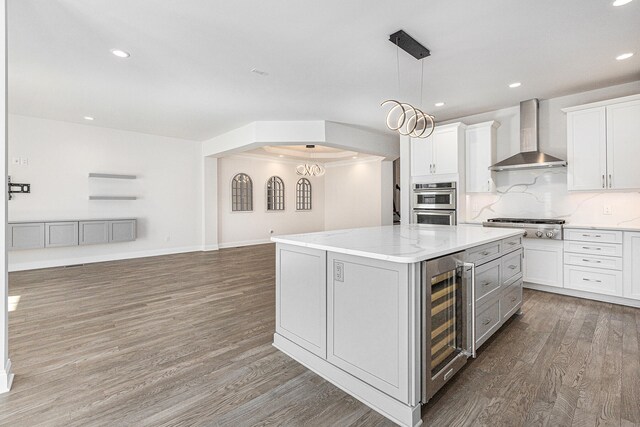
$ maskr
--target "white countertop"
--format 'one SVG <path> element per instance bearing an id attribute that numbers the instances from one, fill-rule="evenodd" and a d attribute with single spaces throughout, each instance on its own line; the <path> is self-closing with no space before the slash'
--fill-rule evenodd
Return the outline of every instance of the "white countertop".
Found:
<path id="1" fill-rule="evenodd" d="M 483 227 L 472 225 L 444 226 L 430 225 L 395 225 L 388 226 L 360 228 L 301 234 L 277 236 L 271 238 L 272 242 L 282 243 L 383 260 L 401 263 L 413 263 L 435 258 L 460 251 L 494 241 L 522 234 L 525 230 Z"/>
<path id="2" fill-rule="evenodd" d="M 602 225 L 590 224 L 572 223 L 568 223 L 564 225 L 564 229 L 583 229 L 606 230 L 628 231 L 633 232 L 640 232 L 640 225 L 629 224 L 619 225 Z"/>

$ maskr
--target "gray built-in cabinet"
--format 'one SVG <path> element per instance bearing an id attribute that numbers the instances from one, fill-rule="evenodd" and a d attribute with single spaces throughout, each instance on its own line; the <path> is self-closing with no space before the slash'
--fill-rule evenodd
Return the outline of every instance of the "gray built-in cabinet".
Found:
<path id="1" fill-rule="evenodd" d="M 8 224 L 7 243 L 8 250 L 34 249 L 54 247 L 64 247 L 81 245 L 102 244 L 132 241 L 136 239 L 136 219 L 114 219 L 109 220 L 63 221 L 39 222 L 17 222 Z"/>

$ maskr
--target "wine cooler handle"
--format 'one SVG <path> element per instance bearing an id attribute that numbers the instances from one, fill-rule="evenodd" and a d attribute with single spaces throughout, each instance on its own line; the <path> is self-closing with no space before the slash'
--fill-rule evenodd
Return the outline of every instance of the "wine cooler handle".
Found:
<path id="1" fill-rule="evenodd" d="M 475 264 L 466 262 L 463 265 L 466 273 L 468 267 L 472 268 L 471 269 L 471 337 L 472 341 L 470 350 L 468 353 L 472 358 L 476 358 L 476 319 L 475 296 Z"/>

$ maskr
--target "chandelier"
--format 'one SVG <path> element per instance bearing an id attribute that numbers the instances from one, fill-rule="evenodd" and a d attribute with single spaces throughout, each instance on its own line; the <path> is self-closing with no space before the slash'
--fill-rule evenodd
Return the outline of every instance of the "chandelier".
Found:
<path id="1" fill-rule="evenodd" d="M 325 175 L 325 168 L 321 164 L 317 163 L 308 163 L 306 162 L 296 166 L 296 171 L 297 175 L 304 176 L 312 176 L 312 177 Z M 308 144 L 310 145 L 306 145 L 306 149 L 314 149 L 315 145 Z M 313 158 L 313 153 L 310 153 L 308 157 Z"/>
<path id="2" fill-rule="evenodd" d="M 387 112 L 386 125 L 391 131 L 397 131 L 400 135 L 407 136 L 414 138 L 427 138 L 432 134 L 435 128 L 435 117 L 422 111 L 408 103 L 390 99 L 381 103 L 381 106 L 392 105 L 391 109 Z M 398 92 L 400 92 L 400 76 L 399 49 L 401 48 L 419 60 L 423 59 L 430 55 L 430 51 L 402 30 L 399 31 L 389 36 L 389 40 L 396 45 L 396 52 L 398 83 Z M 424 62 L 422 62 L 420 89 L 420 96 L 422 104 L 424 73 Z"/>

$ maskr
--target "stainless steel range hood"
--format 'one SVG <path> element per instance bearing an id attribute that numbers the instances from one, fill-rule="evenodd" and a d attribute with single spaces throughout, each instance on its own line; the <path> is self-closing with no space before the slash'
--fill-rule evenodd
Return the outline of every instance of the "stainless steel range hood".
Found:
<path id="1" fill-rule="evenodd" d="M 538 98 L 520 102 L 520 148 L 521 152 L 504 160 L 488 168 L 493 171 L 497 171 L 558 167 L 562 167 L 566 166 L 567 162 L 540 151 L 538 144 Z"/>

